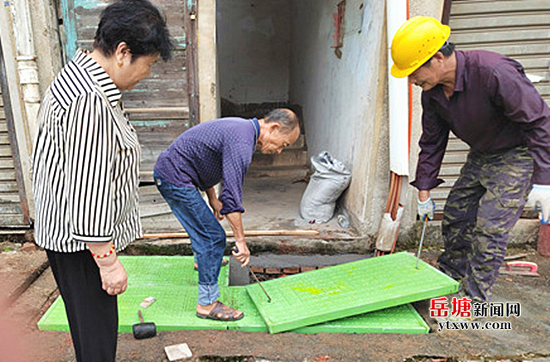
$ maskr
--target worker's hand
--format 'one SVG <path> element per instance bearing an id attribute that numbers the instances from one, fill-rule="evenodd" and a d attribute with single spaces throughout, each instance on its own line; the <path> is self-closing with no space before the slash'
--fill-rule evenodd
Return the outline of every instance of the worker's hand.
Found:
<path id="1" fill-rule="evenodd" d="M 221 214 L 221 210 L 223 207 L 223 205 L 221 201 L 218 200 L 220 199 L 214 198 L 209 198 L 209 203 L 211 207 L 216 218 L 221 221 L 222 220 L 224 219 L 224 215 Z"/>
<path id="2" fill-rule="evenodd" d="M 541 223 L 545 225 L 549 223 L 550 215 L 550 185 L 544 185 L 534 184 L 528 198 L 528 204 L 534 207 L 535 210 L 540 209 L 541 211 Z"/>
<path id="3" fill-rule="evenodd" d="M 249 264 L 250 258 L 250 252 L 247 246 L 245 241 L 244 240 L 242 241 L 236 241 L 235 246 L 232 251 L 232 253 L 236 260 L 240 262 L 242 264 L 241 267 L 245 267 Z"/>
<path id="4" fill-rule="evenodd" d="M 418 199 L 417 200 L 417 211 L 419 216 L 422 221 L 424 221 L 427 219 L 432 220 L 434 216 L 435 208 L 435 202 L 430 198 L 429 197 L 426 201 L 422 202 Z"/>
<path id="5" fill-rule="evenodd" d="M 127 286 L 127 274 L 122 264 L 117 257 L 113 254 L 107 258 L 103 259 L 96 260 L 97 265 L 98 263 L 102 284 L 102 288 L 110 295 L 117 295 L 121 294 L 126 290 Z"/>

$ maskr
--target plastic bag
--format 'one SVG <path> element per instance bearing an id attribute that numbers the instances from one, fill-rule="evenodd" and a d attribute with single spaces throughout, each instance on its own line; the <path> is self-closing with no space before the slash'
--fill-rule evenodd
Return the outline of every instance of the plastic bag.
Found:
<path id="1" fill-rule="evenodd" d="M 311 223 L 327 223 L 333 216 L 337 200 L 344 190 L 348 187 L 351 180 L 351 173 L 343 163 L 333 158 L 327 151 L 323 151 L 319 155 L 311 157 L 311 162 L 315 170 L 305 191 L 302 197 L 300 208 L 300 212 L 302 217 Z"/>

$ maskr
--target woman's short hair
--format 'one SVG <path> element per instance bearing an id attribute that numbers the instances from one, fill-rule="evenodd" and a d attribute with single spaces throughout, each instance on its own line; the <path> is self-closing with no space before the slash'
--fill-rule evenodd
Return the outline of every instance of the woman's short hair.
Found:
<path id="1" fill-rule="evenodd" d="M 132 56 L 149 55 L 158 53 L 162 59 L 166 61 L 170 58 L 173 46 L 166 23 L 165 19 L 154 5 L 147 0 L 117 0 L 102 11 L 100 21 L 94 39 L 94 49 L 99 49 L 104 55 L 109 56 L 113 54 L 117 47 L 121 42 L 125 42 L 129 46 Z"/>

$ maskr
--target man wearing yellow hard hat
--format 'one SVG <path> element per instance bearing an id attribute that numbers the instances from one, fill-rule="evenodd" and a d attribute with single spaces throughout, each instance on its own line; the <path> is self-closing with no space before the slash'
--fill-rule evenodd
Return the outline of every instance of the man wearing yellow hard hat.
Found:
<path id="1" fill-rule="evenodd" d="M 419 190 L 418 213 L 422 220 L 433 218 L 435 206 L 429 192 L 443 182 L 438 176 L 450 131 L 469 145 L 471 149 L 465 164 L 447 199 L 442 226 L 445 249 L 438 261 L 439 269 L 463 283 L 462 293 L 476 301 L 484 302 L 490 299 L 492 286 L 498 275 L 498 271 L 503 262 L 510 231 L 519 218 L 527 200 L 542 209 L 542 222 L 547 224 L 550 217 L 550 110 L 526 75 L 521 64 L 500 54 L 481 50 L 467 51 L 454 51 L 454 45 L 448 41 L 451 29 L 433 18 L 420 16 L 410 19 L 402 25 L 393 38 L 391 54 L 394 63 L 390 73 L 399 79 L 408 76 L 410 82 L 422 88 L 422 134 L 419 142 L 420 150 L 415 179 L 411 184 Z"/>

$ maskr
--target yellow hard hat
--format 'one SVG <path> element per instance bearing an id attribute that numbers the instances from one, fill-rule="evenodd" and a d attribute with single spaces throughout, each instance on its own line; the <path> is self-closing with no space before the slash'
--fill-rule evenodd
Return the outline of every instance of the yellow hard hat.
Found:
<path id="1" fill-rule="evenodd" d="M 402 78 L 408 76 L 430 59 L 445 43 L 449 37 L 451 31 L 449 26 L 441 24 L 439 21 L 431 17 L 423 16 L 416 16 L 406 21 L 398 30 L 393 38 L 391 48 L 391 55 L 394 63 L 391 69 L 391 74 L 397 78 Z"/>

